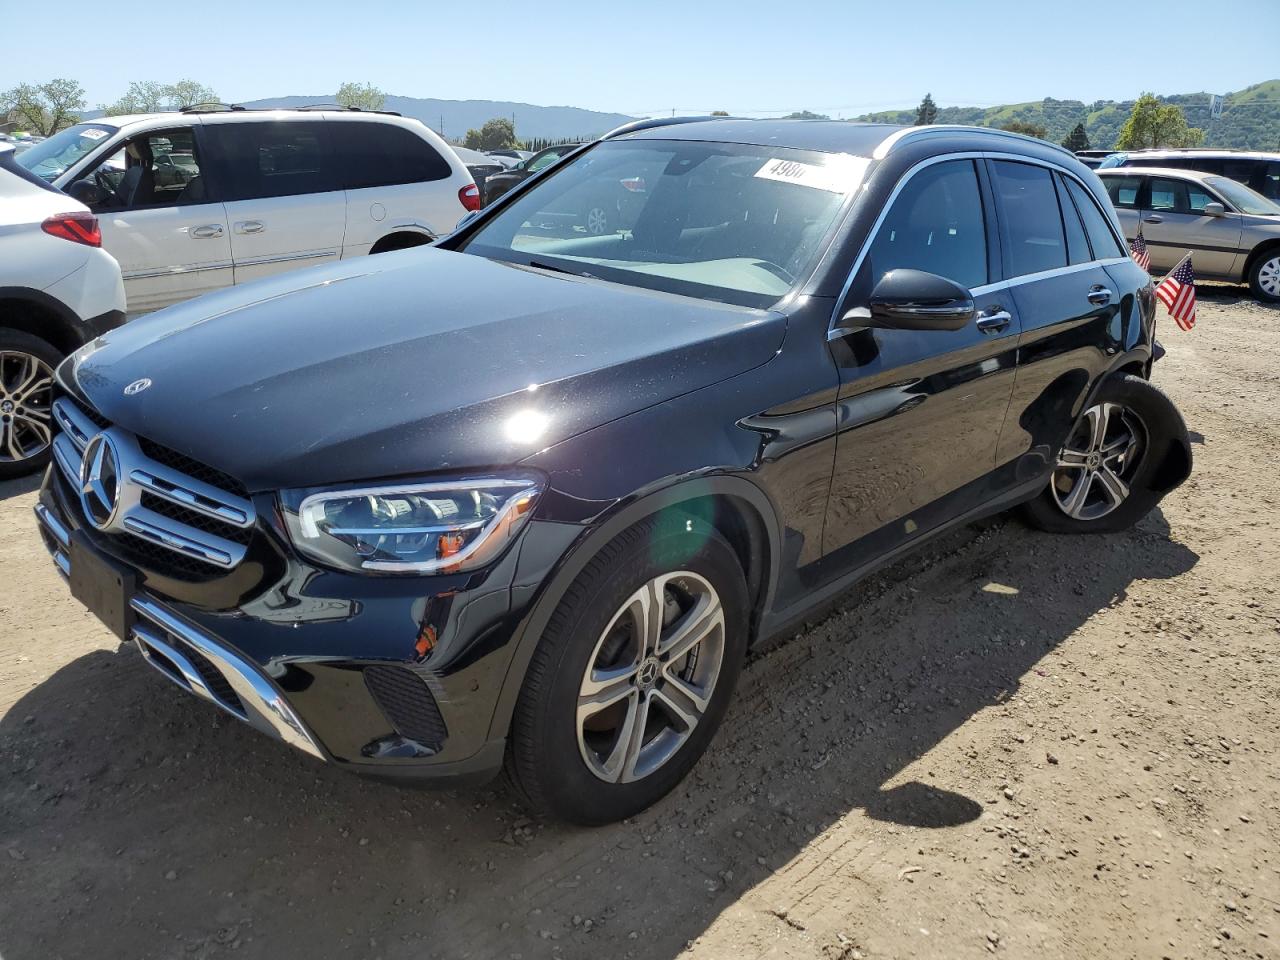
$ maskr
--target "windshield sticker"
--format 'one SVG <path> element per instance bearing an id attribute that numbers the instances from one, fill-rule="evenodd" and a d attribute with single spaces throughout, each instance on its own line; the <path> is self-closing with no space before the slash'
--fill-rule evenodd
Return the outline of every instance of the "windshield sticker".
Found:
<path id="1" fill-rule="evenodd" d="M 107 135 L 107 131 L 96 128 L 89 128 L 80 132 L 80 136 L 93 140 L 101 139 Z"/>
<path id="2" fill-rule="evenodd" d="M 754 175 L 756 177 L 794 184 L 841 194 L 851 191 L 858 185 L 869 162 L 866 158 L 846 157 L 832 163 L 821 165 L 783 159 L 768 159 Z"/>

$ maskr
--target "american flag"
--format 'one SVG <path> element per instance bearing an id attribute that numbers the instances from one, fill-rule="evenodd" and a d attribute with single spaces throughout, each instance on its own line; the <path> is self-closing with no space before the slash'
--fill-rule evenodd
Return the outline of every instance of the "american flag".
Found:
<path id="1" fill-rule="evenodd" d="M 1195 280 L 1190 253 L 1156 286 L 1155 294 L 1164 304 L 1175 321 L 1182 330 L 1189 331 L 1194 327 L 1196 316 L 1196 303 Z"/>
<path id="2" fill-rule="evenodd" d="M 1131 255 L 1135 262 L 1144 270 L 1149 270 L 1150 260 L 1147 244 L 1143 235 L 1141 225 L 1139 225 L 1138 234 L 1129 244 Z"/>

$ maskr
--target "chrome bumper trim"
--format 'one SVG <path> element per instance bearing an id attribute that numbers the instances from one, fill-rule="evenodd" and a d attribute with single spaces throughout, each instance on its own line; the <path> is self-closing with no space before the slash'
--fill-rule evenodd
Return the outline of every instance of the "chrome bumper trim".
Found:
<path id="1" fill-rule="evenodd" d="M 70 572 L 69 550 L 70 546 L 70 533 L 61 521 L 41 503 L 36 503 L 34 511 L 39 522 L 55 541 L 58 546 L 51 553 L 57 568 L 64 578 L 69 578 Z"/>
<path id="2" fill-rule="evenodd" d="M 170 679 L 199 696 L 210 701 L 264 733 L 317 758 L 326 758 L 302 722 L 285 699 L 256 667 L 206 634 L 177 617 L 157 602 L 141 594 L 131 599 L 131 607 L 140 617 L 202 654 L 226 680 L 243 705 L 242 711 L 224 701 L 209 689 L 190 660 L 165 639 L 158 636 L 148 623 L 141 623 L 133 628 L 132 637 L 147 658 Z M 154 652 L 170 659 L 182 675 L 182 679 L 153 661 L 153 653 L 145 648 L 148 644 Z"/>

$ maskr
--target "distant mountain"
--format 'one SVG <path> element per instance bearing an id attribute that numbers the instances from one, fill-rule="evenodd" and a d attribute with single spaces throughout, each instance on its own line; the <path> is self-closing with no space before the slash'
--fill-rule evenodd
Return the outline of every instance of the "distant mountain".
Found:
<path id="1" fill-rule="evenodd" d="M 589 138 L 606 132 L 635 118 L 621 114 L 601 112 L 566 106 L 541 106 L 516 102 L 481 100 L 445 100 L 387 95 L 385 108 L 418 119 L 438 132 L 442 129 L 447 138 L 460 141 L 469 128 L 479 129 L 490 118 L 515 116 L 516 131 L 518 138 Z M 280 107 L 285 108 L 333 101 L 333 93 L 310 96 L 287 96 L 244 102 L 244 106 L 252 108 Z"/>
<path id="2" fill-rule="evenodd" d="M 1209 114 L 1210 95 L 1204 92 L 1158 96 L 1162 101 L 1179 105 L 1185 112 L 1189 125 L 1205 130 L 1204 146 L 1228 147 L 1269 151 L 1280 150 L 1280 80 L 1271 80 L 1226 95 L 1221 119 L 1213 120 Z M 954 123 L 998 127 L 1014 120 L 1045 126 L 1050 140 L 1061 142 L 1077 123 L 1084 122 L 1092 148 L 1112 148 L 1135 102 L 1102 100 L 1090 103 L 1046 98 L 1044 100 L 989 107 L 945 107 L 938 110 L 937 123 Z M 916 109 L 865 114 L 858 120 L 914 124 Z"/>

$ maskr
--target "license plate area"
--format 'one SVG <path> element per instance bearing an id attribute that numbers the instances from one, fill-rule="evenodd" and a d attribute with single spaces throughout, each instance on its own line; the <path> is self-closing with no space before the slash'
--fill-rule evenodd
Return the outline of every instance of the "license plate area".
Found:
<path id="1" fill-rule="evenodd" d="M 136 575 L 130 568 L 104 557 L 93 549 L 81 531 L 74 531 L 71 536 L 69 585 L 71 594 L 99 619 L 121 640 L 128 640 L 134 617 L 130 602 L 136 591 Z"/>

